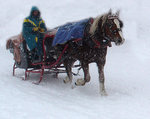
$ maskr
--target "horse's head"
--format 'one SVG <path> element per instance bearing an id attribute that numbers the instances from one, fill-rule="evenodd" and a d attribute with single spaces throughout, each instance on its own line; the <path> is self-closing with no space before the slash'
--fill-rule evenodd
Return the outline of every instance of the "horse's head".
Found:
<path id="1" fill-rule="evenodd" d="M 103 40 L 103 42 L 115 42 L 116 45 L 120 45 L 124 43 L 125 39 L 123 37 L 122 33 L 123 23 L 119 18 L 119 10 L 117 13 L 113 14 L 111 13 L 111 9 L 107 14 L 100 16 L 102 17 L 97 17 L 94 21 L 94 22 L 90 30 L 90 33 L 94 35 L 95 33 L 98 37 L 98 35 L 101 36 L 102 36 Z M 97 39 L 98 41 L 98 38 Z"/>
<path id="2" fill-rule="evenodd" d="M 108 13 L 108 15 L 104 25 L 104 30 L 107 37 L 113 42 L 115 42 L 116 45 L 120 45 L 124 43 L 125 39 L 123 37 L 122 33 L 123 23 L 119 18 L 119 10 L 116 14 L 112 14 L 111 11 Z"/>

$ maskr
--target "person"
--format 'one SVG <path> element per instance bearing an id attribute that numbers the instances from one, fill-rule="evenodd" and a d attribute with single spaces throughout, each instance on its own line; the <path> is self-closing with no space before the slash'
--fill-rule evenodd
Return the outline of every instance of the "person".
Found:
<path id="1" fill-rule="evenodd" d="M 43 53 L 42 42 L 42 41 L 44 37 L 44 32 L 48 31 L 47 30 L 44 20 L 41 18 L 41 14 L 39 9 L 35 6 L 33 6 L 31 10 L 30 15 L 26 18 L 24 19 L 23 26 L 22 34 L 30 50 L 32 55 L 32 59 L 33 61 L 37 61 L 40 62 L 42 58 Z"/>

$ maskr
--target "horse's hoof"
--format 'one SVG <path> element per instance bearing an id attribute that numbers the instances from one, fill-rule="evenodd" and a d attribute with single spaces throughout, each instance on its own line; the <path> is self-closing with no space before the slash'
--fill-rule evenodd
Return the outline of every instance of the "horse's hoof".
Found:
<path id="1" fill-rule="evenodd" d="M 108 96 L 107 92 L 104 90 L 100 92 L 101 96 Z"/>
<path id="2" fill-rule="evenodd" d="M 77 85 L 71 85 L 71 89 L 74 89 L 76 86 Z"/>
<path id="3" fill-rule="evenodd" d="M 69 81 L 63 80 L 63 81 L 66 85 Z"/>
<path id="4" fill-rule="evenodd" d="M 71 84 L 71 79 L 70 81 L 68 77 L 65 77 L 67 78 L 62 81 L 66 84 L 70 82 Z"/>
<path id="5" fill-rule="evenodd" d="M 85 81 L 82 79 L 78 79 L 75 83 L 76 86 L 84 86 L 85 85 Z"/>
<path id="6" fill-rule="evenodd" d="M 86 82 L 90 82 L 90 78 L 91 80 L 90 75 L 86 80 Z"/>
<path id="7" fill-rule="evenodd" d="M 66 81 L 64 80 L 63 81 L 66 85 Z"/>

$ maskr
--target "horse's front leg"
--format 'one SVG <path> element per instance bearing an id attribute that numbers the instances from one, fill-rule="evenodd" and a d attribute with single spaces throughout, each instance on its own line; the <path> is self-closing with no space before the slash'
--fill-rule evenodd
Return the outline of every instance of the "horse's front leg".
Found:
<path id="1" fill-rule="evenodd" d="M 81 64 L 84 74 L 84 79 L 78 79 L 75 84 L 78 86 L 82 86 L 86 84 L 85 83 L 90 81 L 90 78 L 89 67 L 88 63 L 85 63 L 81 62 Z"/>
<path id="2" fill-rule="evenodd" d="M 72 89 L 75 88 L 75 84 L 76 83 L 72 82 L 73 77 L 72 72 L 72 67 L 75 61 L 73 60 L 66 60 L 66 63 L 65 61 L 64 65 L 66 69 L 67 76 L 64 80 L 64 83 L 68 83 L 72 84 L 71 87 Z"/>
<path id="3" fill-rule="evenodd" d="M 105 84 L 103 83 L 105 83 L 104 70 L 104 65 L 102 65 L 99 63 L 97 63 L 99 76 L 99 80 L 100 86 L 99 84 L 100 88 L 100 94 L 103 96 L 107 96 L 107 94 L 105 88 Z"/>

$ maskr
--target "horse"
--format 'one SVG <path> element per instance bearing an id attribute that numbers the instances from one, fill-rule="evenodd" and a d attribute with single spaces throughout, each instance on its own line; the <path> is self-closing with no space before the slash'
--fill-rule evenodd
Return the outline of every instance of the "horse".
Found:
<path id="1" fill-rule="evenodd" d="M 105 82 L 104 72 L 104 68 L 106 60 L 107 48 L 110 47 L 111 47 L 111 43 L 113 42 L 118 46 L 123 44 L 125 40 L 122 33 L 123 23 L 120 19 L 119 16 L 119 11 L 118 11 L 114 14 L 113 15 L 110 9 L 109 12 L 106 13 L 100 16 L 98 16 L 95 18 L 91 18 L 86 26 L 84 36 L 82 40 L 80 41 L 83 43 L 79 44 L 75 43 L 77 42 L 72 43 L 69 42 L 64 45 L 56 45 L 55 48 L 56 52 L 59 54 L 61 53 L 66 45 L 68 46 L 64 54 L 63 63 L 65 67 L 67 75 L 68 76 L 64 79 L 64 83 L 72 83 L 72 78 L 73 80 L 72 73 L 72 67 L 76 60 L 77 61 L 78 60 L 81 64 L 81 68 L 83 69 L 84 75 L 84 79 L 77 79 L 77 81 L 75 83 L 76 86 L 83 86 L 88 82 L 90 81 L 89 64 L 94 62 L 95 63 L 96 63 L 98 68 L 99 78 L 100 94 L 103 95 L 107 95 L 105 88 L 104 82 Z"/>

